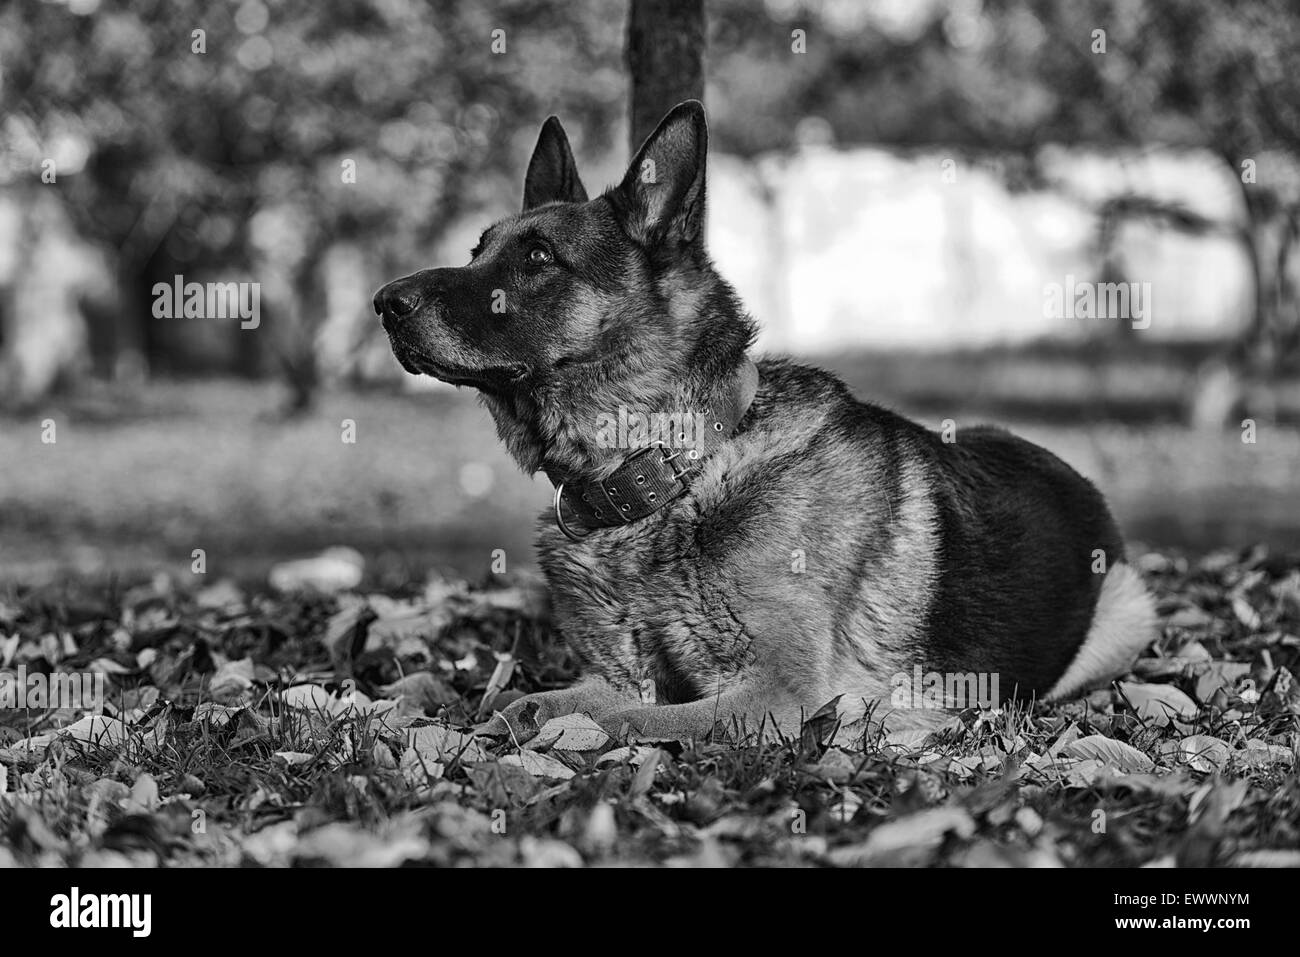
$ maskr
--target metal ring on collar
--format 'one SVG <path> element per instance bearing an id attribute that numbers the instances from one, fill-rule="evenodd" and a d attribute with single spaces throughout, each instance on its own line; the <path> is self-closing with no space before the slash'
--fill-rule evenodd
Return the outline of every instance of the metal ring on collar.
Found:
<path id="1" fill-rule="evenodd" d="M 556 490 L 554 502 L 554 509 L 558 527 L 566 537 L 575 542 L 579 542 L 585 539 L 591 532 L 584 535 L 579 535 L 570 528 L 565 521 L 562 512 L 562 495 L 565 483 L 561 482 Z"/>

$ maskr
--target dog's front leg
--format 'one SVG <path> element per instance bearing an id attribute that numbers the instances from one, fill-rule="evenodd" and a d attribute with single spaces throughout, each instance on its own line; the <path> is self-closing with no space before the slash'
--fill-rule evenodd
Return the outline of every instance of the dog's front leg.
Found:
<path id="1" fill-rule="evenodd" d="M 726 734 L 752 735 L 762 729 L 789 735 L 798 733 L 800 724 L 800 708 L 779 689 L 769 690 L 752 686 L 742 686 L 732 690 L 721 691 L 710 697 L 691 702 L 629 709 L 608 714 L 598 720 L 606 732 L 618 739 L 701 739 L 709 737 L 720 724 Z"/>
<path id="2" fill-rule="evenodd" d="M 545 723 L 553 718 L 576 713 L 584 713 L 596 720 L 614 711 L 625 708 L 639 700 L 636 693 L 621 691 L 603 678 L 591 676 L 568 688 L 530 694 L 516 700 L 477 729 L 477 734 L 489 737 L 504 737 L 522 743 L 534 737 Z"/>

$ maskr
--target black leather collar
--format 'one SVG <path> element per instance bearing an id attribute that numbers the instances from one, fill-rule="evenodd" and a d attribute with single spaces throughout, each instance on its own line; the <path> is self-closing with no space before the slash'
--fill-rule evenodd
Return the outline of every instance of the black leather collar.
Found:
<path id="1" fill-rule="evenodd" d="M 745 359 L 720 407 L 698 410 L 704 424 L 703 435 L 693 437 L 692 443 L 657 443 L 634 452 L 612 473 L 602 480 L 562 481 L 557 485 L 554 504 L 557 525 L 566 536 L 577 542 L 595 529 L 629 524 L 649 515 L 685 494 L 706 458 L 732 436 L 752 404 L 758 385 L 758 369 L 751 360 Z M 584 526 L 588 531 L 581 534 L 575 526 Z"/>

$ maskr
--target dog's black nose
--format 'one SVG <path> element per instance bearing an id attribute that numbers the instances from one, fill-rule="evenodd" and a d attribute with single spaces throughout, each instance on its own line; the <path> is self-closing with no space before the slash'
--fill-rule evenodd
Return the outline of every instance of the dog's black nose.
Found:
<path id="1" fill-rule="evenodd" d="M 373 303 L 377 315 L 382 316 L 387 315 L 397 318 L 402 318 L 415 311 L 421 300 L 419 293 L 412 287 L 404 284 L 401 279 L 383 287 L 375 295 Z"/>

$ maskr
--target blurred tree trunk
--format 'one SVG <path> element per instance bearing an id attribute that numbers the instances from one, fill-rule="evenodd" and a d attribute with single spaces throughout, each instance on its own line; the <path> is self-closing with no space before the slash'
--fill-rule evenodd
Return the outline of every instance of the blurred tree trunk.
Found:
<path id="1" fill-rule="evenodd" d="M 703 0 L 631 0 L 625 54 L 626 62 L 631 78 L 630 129 L 630 150 L 633 154 L 671 108 L 684 100 L 695 99 L 704 100 L 704 83 L 705 17 Z"/>
<path id="2" fill-rule="evenodd" d="M 1289 275 L 1300 225 L 1295 208 L 1287 208 L 1277 195 L 1263 186 L 1242 181 L 1236 157 L 1249 151 L 1238 149 L 1225 151 L 1222 158 L 1239 186 L 1245 217 L 1236 234 L 1248 263 L 1253 294 L 1250 320 L 1223 355 L 1207 361 L 1198 372 L 1190 405 L 1192 423 L 1202 428 L 1217 428 L 1236 425 L 1242 416 L 1272 402 L 1270 383 L 1295 365 L 1300 344 L 1300 291 Z"/>
<path id="3" fill-rule="evenodd" d="M 170 223 L 165 232 L 157 238 L 155 246 L 138 268 L 133 282 L 131 310 L 134 314 L 134 328 L 127 327 L 127 334 L 132 336 L 128 348 L 136 349 L 143 358 L 143 367 L 153 374 L 176 374 L 179 359 L 177 345 L 184 336 L 177 319 L 159 318 L 153 315 L 153 288 L 157 282 L 172 284 L 176 275 L 184 275 L 186 268 L 172 253 L 167 240 L 173 228 Z"/>
<path id="4" fill-rule="evenodd" d="M 310 254 L 292 273 L 292 295 L 281 302 L 272 322 L 281 374 L 288 389 L 288 397 L 283 412 L 286 417 L 295 417 L 312 410 L 320 383 L 320 371 L 316 345 L 316 334 L 323 312 L 323 297 L 317 282 L 316 266 L 323 248 L 315 244 Z"/>

